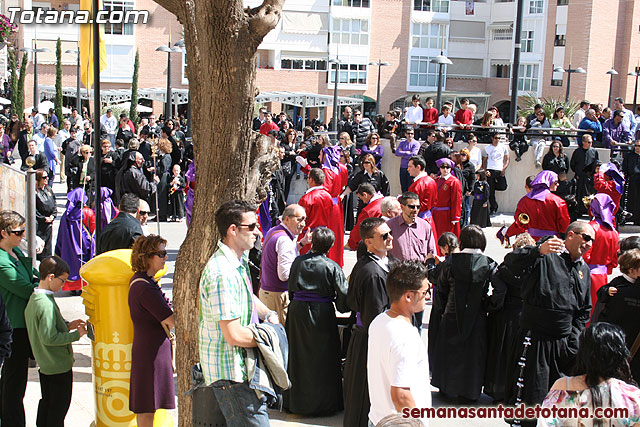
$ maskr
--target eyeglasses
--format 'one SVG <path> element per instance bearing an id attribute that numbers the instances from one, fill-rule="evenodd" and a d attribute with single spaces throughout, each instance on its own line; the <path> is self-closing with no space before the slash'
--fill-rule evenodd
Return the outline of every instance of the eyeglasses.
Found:
<path id="1" fill-rule="evenodd" d="M 298 216 L 294 217 L 298 223 L 304 222 L 307 219 L 306 216 Z"/>
<path id="2" fill-rule="evenodd" d="M 579 233 L 579 234 L 585 242 L 589 242 L 593 240 L 595 240 L 591 236 L 585 233 Z"/>
<path id="3" fill-rule="evenodd" d="M 161 251 L 155 252 L 151 255 L 153 255 L 157 256 L 161 258 L 165 258 L 167 255 L 168 251 L 167 250 L 163 250 Z"/>
<path id="4" fill-rule="evenodd" d="M 20 229 L 16 230 L 10 230 L 9 233 L 18 236 L 22 236 L 24 235 L 26 230 L 24 229 Z"/>
<path id="5" fill-rule="evenodd" d="M 640 145 L 634 145 L 634 148 L 636 148 L 640 147 Z"/>
<path id="6" fill-rule="evenodd" d="M 405 131 L 405 134 L 414 134 L 414 132 L 412 131 Z"/>
<path id="7" fill-rule="evenodd" d="M 67 279 L 63 279 L 57 276 L 53 277 L 61 281 L 63 285 L 67 282 Z"/>
<path id="8" fill-rule="evenodd" d="M 371 140 L 377 140 L 380 138 L 376 137 L 371 137 Z"/>
<path id="9" fill-rule="evenodd" d="M 238 224 L 237 227 L 242 227 L 246 228 L 250 231 L 254 231 L 258 224 L 257 225 L 257 221 L 256 223 L 248 224 Z"/>
<path id="10" fill-rule="evenodd" d="M 406 204 L 408 205 L 404 205 L 408 208 L 412 210 L 417 209 L 421 208 L 419 204 L 413 205 Z"/>
<path id="11" fill-rule="evenodd" d="M 382 234 L 381 235 L 382 240 L 386 241 L 388 238 L 392 236 L 392 232 L 390 230 L 389 232 Z"/>
<path id="12" fill-rule="evenodd" d="M 417 293 L 417 294 L 422 296 L 422 298 L 426 298 L 426 296 L 431 292 L 429 291 L 431 290 L 427 289 L 423 291 L 418 290 L 414 290 L 410 291 L 413 292 Z"/>
<path id="13" fill-rule="evenodd" d="M 145 216 L 150 214 L 150 211 L 139 211 L 139 213 L 141 216 Z"/>

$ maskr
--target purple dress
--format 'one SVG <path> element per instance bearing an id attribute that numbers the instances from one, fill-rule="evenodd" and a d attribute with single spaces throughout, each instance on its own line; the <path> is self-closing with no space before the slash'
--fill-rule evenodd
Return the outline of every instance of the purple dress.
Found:
<path id="1" fill-rule="evenodd" d="M 186 180 L 188 189 L 185 204 L 185 210 L 186 214 L 187 226 L 190 226 L 194 200 L 195 176 L 195 162 L 190 162 L 189 166 L 185 175 Z"/>
<path id="2" fill-rule="evenodd" d="M 172 363 L 171 358 L 171 344 L 160 322 L 173 314 L 167 299 L 155 280 L 144 273 L 137 273 L 131 278 L 128 299 L 129 308 L 134 328 L 134 336 L 132 350 L 129 409 L 135 413 L 152 413 L 161 408 L 168 409 L 175 409 L 175 398 Z"/>

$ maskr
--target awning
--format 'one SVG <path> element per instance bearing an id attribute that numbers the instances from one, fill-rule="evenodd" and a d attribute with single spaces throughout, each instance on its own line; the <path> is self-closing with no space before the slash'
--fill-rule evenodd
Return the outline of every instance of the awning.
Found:
<path id="1" fill-rule="evenodd" d="M 309 107 L 323 107 L 333 105 L 333 95 L 329 95 L 298 92 L 277 91 L 273 92 L 264 92 L 259 94 L 254 100 L 259 103 L 278 102 L 289 105 L 308 108 Z M 354 97 L 350 97 L 338 96 L 338 105 L 342 106 L 361 105 L 363 101 Z"/>
<path id="2" fill-rule="evenodd" d="M 109 104 L 121 103 L 131 100 L 131 89 L 107 89 L 100 91 L 100 97 L 102 102 Z M 138 91 L 138 97 L 142 99 L 149 99 L 162 102 L 166 102 L 166 88 L 140 88 Z M 188 89 L 182 89 L 172 88 L 172 102 L 176 105 L 188 103 Z M 55 96 L 55 86 L 51 85 L 39 85 L 40 95 L 40 99 L 53 99 Z M 63 96 L 76 97 L 77 92 L 75 87 L 63 87 L 62 92 Z M 86 88 L 80 88 L 81 99 L 93 99 L 94 90 L 91 90 L 88 97 Z"/>

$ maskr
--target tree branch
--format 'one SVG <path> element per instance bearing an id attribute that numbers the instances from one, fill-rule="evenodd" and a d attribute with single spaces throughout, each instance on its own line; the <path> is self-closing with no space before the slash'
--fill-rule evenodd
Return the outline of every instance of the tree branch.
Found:
<path id="1" fill-rule="evenodd" d="M 280 19 L 282 10 L 284 4 L 284 0 L 264 0 L 262 5 L 252 9 L 248 8 L 244 11 L 248 17 L 249 32 L 255 39 L 259 43 L 270 31 L 276 27 Z"/>
<path id="2" fill-rule="evenodd" d="M 176 16 L 180 22 L 183 22 L 184 10 L 185 5 L 185 1 L 177 0 L 154 0 L 157 4 Z"/>

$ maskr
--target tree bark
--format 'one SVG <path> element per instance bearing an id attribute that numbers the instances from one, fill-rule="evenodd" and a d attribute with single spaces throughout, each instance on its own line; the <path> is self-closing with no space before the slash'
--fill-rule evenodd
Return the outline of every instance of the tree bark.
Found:
<path id="1" fill-rule="evenodd" d="M 189 79 L 192 115 L 195 164 L 197 181 L 191 225 L 177 257 L 174 281 L 174 307 L 176 316 L 179 426 L 192 426 L 191 398 L 184 394 L 191 386 L 191 368 L 198 360 L 198 318 L 199 284 L 201 272 L 216 248 L 219 235 L 215 227 L 214 216 L 217 207 L 227 200 L 244 199 L 258 203 L 266 197 L 266 189 L 272 173 L 280 165 L 268 138 L 250 130 L 254 104 L 257 48 L 266 34 L 278 24 L 284 0 L 266 0 L 259 8 L 243 9 L 242 0 L 156 0 L 157 3 L 176 15 L 184 27 L 185 40 L 189 63 L 186 73 Z"/>

